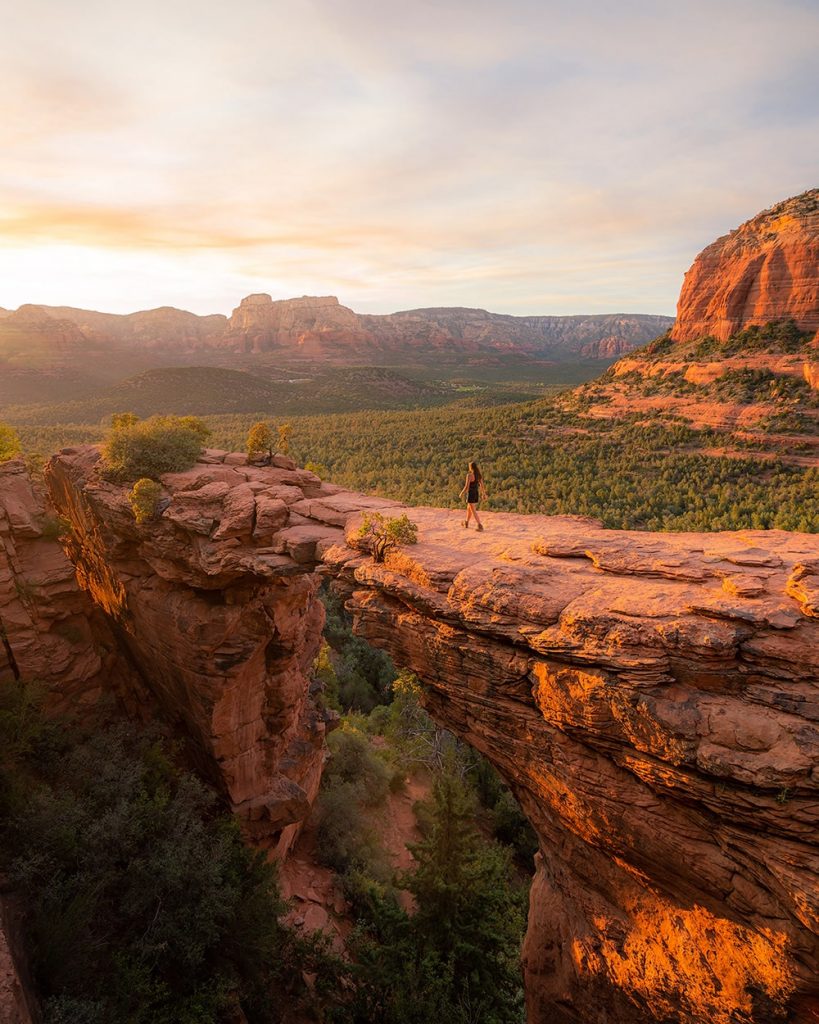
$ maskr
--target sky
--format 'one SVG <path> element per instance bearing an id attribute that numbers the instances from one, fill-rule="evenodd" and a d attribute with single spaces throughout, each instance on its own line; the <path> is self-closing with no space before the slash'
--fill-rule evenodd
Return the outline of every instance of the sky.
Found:
<path id="1" fill-rule="evenodd" d="M 170 304 L 199 313 L 228 312 L 248 293 L 264 291 L 276 298 L 332 294 L 361 313 L 443 305 L 475 306 L 515 314 L 634 312 L 673 314 L 684 272 L 704 246 L 771 204 L 819 184 L 819 0 L 287 0 L 71 0 L 3 0 L 0 64 L 0 307 L 36 302 L 124 312 Z"/>

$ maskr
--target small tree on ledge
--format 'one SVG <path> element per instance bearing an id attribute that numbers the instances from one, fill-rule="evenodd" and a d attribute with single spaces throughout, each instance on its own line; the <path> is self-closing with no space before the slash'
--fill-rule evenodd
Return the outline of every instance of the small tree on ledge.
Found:
<path id="1" fill-rule="evenodd" d="M 148 478 L 143 478 L 135 483 L 129 495 L 129 501 L 137 524 L 141 525 L 154 519 L 156 515 L 158 503 L 161 496 L 162 489 L 160 484 Z"/>
<path id="2" fill-rule="evenodd" d="M 248 459 L 252 460 L 261 456 L 265 456 L 270 459 L 273 453 L 273 436 L 269 425 L 263 421 L 259 421 L 250 428 L 247 438 L 246 449 Z"/>
<path id="3" fill-rule="evenodd" d="M 357 540 L 367 542 L 374 562 L 379 563 L 383 562 L 388 551 L 403 544 L 417 544 L 417 526 L 404 514 L 399 517 L 386 517 L 378 512 L 365 514 L 361 525 L 356 536 Z"/>

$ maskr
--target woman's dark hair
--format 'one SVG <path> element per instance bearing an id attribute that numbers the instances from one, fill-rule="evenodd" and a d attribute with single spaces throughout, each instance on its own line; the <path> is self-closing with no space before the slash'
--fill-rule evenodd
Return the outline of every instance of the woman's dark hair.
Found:
<path id="1" fill-rule="evenodd" d="M 469 470 L 473 473 L 476 482 L 480 483 L 482 480 L 482 475 L 480 470 L 476 462 L 472 461 L 469 464 Z"/>

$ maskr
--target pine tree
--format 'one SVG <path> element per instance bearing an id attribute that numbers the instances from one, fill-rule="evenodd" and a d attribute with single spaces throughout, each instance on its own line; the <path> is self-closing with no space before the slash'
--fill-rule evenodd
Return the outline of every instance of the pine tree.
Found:
<path id="1" fill-rule="evenodd" d="M 522 993 L 518 962 L 519 945 L 523 930 L 523 897 L 510 883 L 510 851 L 483 839 L 475 826 L 476 812 L 475 800 L 451 765 L 437 779 L 434 787 L 432 826 L 428 837 L 411 848 L 418 867 L 404 880 L 418 907 L 412 921 L 419 952 L 445 966 L 453 980 L 453 1002 L 457 1005 L 483 1008 L 481 1019 L 503 1021 L 515 1019 Z"/>
<path id="2" fill-rule="evenodd" d="M 285 455 L 289 453 L 290 437 L 292 432 L 292 428 L 290 424 L 283 424 L 278 427 L 278 437 L 277 448 L 279 452 Z"/>

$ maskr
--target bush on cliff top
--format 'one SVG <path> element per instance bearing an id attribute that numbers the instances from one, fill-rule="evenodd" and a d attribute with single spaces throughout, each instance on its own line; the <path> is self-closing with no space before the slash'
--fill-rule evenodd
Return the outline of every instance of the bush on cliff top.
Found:
<path id="1" fill-rule="evenodd" d="M 387 517 L 378 512 L 364 514 L 362 522 L 355 538 L 369 548 L 374 562 L 383 562 L 388 551 L 405 544 L 417 544 L 418 528 L 404 513 L 399 517 Z"/>
<path id="2" fill-rule="evenodd" d="M 19 437 L 16 431 L 10 426 L 0 422 L 0 463 L 16 457 L 21 451 L 21 446 Z"/>
<path id="3" fill-rule="evenodd" d="M 182 471 L 191 467 L 200 455 L 204 441 L 209 435 L 209 431 L 201 421 L 194 417 L 154 416 L 144 421 L 139 420 L 131 414 L 117 414 L 112 419 L 112 425 L 103 447 L 105 472 L 109 479 L 124 481 L 140 478 L 154 479 L 165 473 Z"/>

